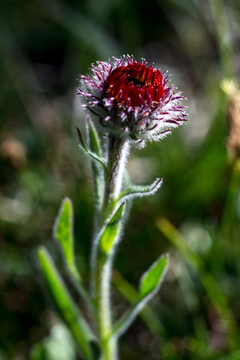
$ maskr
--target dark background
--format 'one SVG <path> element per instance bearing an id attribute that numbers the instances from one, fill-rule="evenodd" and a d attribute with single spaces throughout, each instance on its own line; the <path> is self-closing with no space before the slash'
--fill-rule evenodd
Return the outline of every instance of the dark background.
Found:
<path id="1" fill-rule="evenodd" d="M 40 283 L 35 258 L 36 247 L 40 244 L 47 246 L 65 278 L 65 271 L 57 248 L 52 237 L 52 227 L 63 197 L 68 196 L 73 200 L 77 264 L 87 285 L 89 274 L 89 257 L 92 231 L 94 202 L 89 161 L 78 148 L 75 126 L 84 129 L 84 116 L 78 98 L 75 96 L 78 74 L 89 74 L 90 63 L 132 53 L 138 61 L 144 56 L 150 64 L 172 73 L 172 82 L 186 95 L 190 121 L 161 142 L 148 144 L 143 150 L 132 149 L 128 167 L 133 183 L 146 184 L 153 182 L 156 177 L 163 177 L 164 184 L 155 196 L 135 200 L 116 259 L 113 295 L 116 316 L 121 313 L 128 303 L 118 290 L 118 271 L 133 286 L 137 288 L 140 276 L 161 253 L 170 252 L 171 265 L 160 292 L 150 303 L 153 313 L 138 318 L 120 341 L 120 358 L 126 360 L 162 359 L 167 360 L 213 359 L 240 360 L 240 306 L 239 185 L 240 173 L 238 161 L 225 149 L 229 132 L 228 115 L 229 100 L 220 85 L 225 78 L 239 79 L 240 65 L 240 6 L 238 0 L 179 0 L 130 0 L 48 0 L 1 0 L 0 5 L 0 359 L 23 360 L 28 359 L 33 345 L 47 337 L 52 327 L 58 321 L 49 307 Z"/>

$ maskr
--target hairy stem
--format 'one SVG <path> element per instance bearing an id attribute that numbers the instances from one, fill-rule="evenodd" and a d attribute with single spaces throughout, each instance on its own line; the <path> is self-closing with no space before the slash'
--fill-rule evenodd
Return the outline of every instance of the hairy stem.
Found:
<path id="1" fill-rule="evenodd" d="M 102 356 L 101 360 L 117 360 L 117 354 L 116 343 L 114 339 L 110 337 L 112 330 L 111 306 L 110 297 L 110 285 L 111 263 L 111 259 L 108 257 L 106 261 L 101 261 L 101 259 L 98 259 L 98 263 L 96 267 L 96 273 L 95 271 L 96 281 L 96 292 L 95 301 L 96 317 L 98 329 L 99 339 L 101 345 L 102 351 Z"/>
<path id="2" fill-rule="evenodd" d="M 114 209 L 115 205 L 120 193 L 121 189 L 127 156 L 128 155 L 129 145 L 128 141 L 118 136 L 109 133 L 108 152 L 108 172 L 107 177 L 105 180 L 105 189 L 102 215 L 104 221 Z"/>
<path id="3" fill-rule="evenodd" d="M 97 323 L 97 328 L 102 351 L 102 356 L 101 360 L 117 360 L 117 352 L 116 339 L 110 335 L 112 334 L 112 317 L 111 310 L 110 287 L 112 267 L 113 252 L 103 255 L 99 242 L 100 236 L 98 236 L 95 241 L 93 246 L 92 261 L 92 286 L 95 309 L 95 316 Z M 128 154 L 129 143 L 125 140 L 111 133 L 108 138 L 108 159 L 107 166 L 108 170 L 105 176 L 105 182 L 104 197 L 101 215 L 101 221 L 103 225 L 109 215 L 113 212 L 120 194 L 121 190 L 127 154 Z"/>

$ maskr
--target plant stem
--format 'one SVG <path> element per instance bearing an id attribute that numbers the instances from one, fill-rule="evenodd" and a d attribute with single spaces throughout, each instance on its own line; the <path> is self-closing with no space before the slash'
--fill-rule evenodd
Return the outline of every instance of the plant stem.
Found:
<path id="1" fill-rule="evenodd" d="M 129 144 L 126 140 L 120 137 L 113 134 L 109 134 L 108 151 L 108 174 L 106 179 L 105 177 L 105 189 L 102 215 L 104 220 L 111 214 L 114 209 L 117 200 L 120 193 L 123 179 L 124 171 L 126 160 L 128 154 Z"/>
<path id="2" fill-rule="evenodd" d="M 93 246 L 92 261 L 92 273 L 93 295 L 95 307 L 95 316 L 97 324 L 98 335 L 102 350 L 102 356 L 101 360 L 117 360 L 117 350 L 116 339 L 111 336 L 112 332 L 112 317 L 111 310 L 110 287 L 113 254 L 112 250 L 108 255 L 102 253 L 99 242 L 100 234 L 96 239 Z M 105 177 L 105 184 L 104 197 L 101 215 L 101 221 L 103 225 L 104 222 L 114 210 L 121 190 L 125 164 L 129 146 L 128 142 L 118 136 L 109 133 L 108 142 L 108 173 Z"/>
<path id="3" fill-rule="evenodd" d="M 116 345 L 114 338 L 110 340 L 110 336 L 112 332 L 112 325 L 110 295 L 110 285 L 111 263 L 111 259 L 108 257 L 105 262 L 100 260 L 102 259 L 98 259 L 98 263 L 97 265 L 95 274 L 96 278 L 96 293 L 95 302 L 96 316 L 98 329 L 99 339 L 102 349 L 102 356 L 101 360 L 117 360 Z"/>

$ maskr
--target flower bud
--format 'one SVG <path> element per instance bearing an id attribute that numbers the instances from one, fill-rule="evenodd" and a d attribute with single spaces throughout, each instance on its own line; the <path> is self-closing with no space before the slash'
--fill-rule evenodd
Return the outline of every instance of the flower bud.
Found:
<path id="1" fill-rule="evenodd" d="M 168 78 L 165 73 L 161 73 L 159 69 L 156 69 L 151 66 L 147 66 L 146 61 L 142 59 L 140 63 L 136 62 L 134 58 L 129 56 L 118 59 L 114 58 L 114 62 L 98 62 L 96 66 L 92 65 L 93 76 L 91 79 L 84 76 L 80 76 L 81 87 L 78 91 L 84 108 L 90 113 L 92 118 L 103 131 L 108 133 L 112 133 L 129 140 L 131 142 L 144 144 L 145 140 L 158 140 L 162 138 L 171 131 L 171 129 L 183 124 L 187 119 L 186 106 L 180 106 L 180 101 L 184 98 L 178 90 L 173 86 L 168 84 Z"/>

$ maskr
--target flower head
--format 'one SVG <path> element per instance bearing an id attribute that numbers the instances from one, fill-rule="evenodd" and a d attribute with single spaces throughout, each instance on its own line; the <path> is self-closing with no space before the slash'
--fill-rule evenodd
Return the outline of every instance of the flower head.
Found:
<path id="1" fill-rule="evenodd" d="M 117 134 L 134 142 L 144 143 L 145 140 L 159 140 L 172 130 L 170 129 L 180 125 L 187 120 L 186 106 L 180 106 L 180 100 L 184 98 L 178 90 L 173 86 L 168 85 L 168 78 L 165 73 L 161 73 L 159 69 L 156 69 L 151 66 L 147 66 L 146 61 L 142 59 L 140 63 L 136 62 L 134 58 L 129 56 L 118 59 L 114 58 L 114 62 L 97 62 L 98 66 L 92 65 L 92 70 L 94 74 L 91 79 L 84 76 L 80 76 L 81 87 L 78 92 L 82 100 L 83 105 L 93 116 L 93 118 L 102 129 L 106 132 Z"/>

